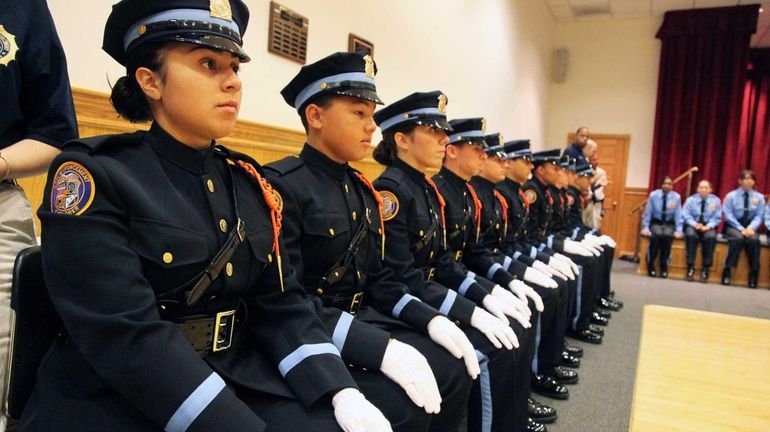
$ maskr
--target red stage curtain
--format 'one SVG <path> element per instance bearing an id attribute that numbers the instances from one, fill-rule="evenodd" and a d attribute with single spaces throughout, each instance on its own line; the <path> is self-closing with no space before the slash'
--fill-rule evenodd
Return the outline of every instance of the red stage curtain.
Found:
<path id="1" fill-rule="evenodd" d="M 770 192 L 770 175 L 767 171 L 770 161 L 770 49 L 750 49 L 750 59 L 745 87 L 740 136 L 740 153 L 746 155 L 748 167 L 753 169 L 757 176 L 756 190 L 766 194 Z"/>
<path id="2" fill-rule="evenodd" d="M 759 4 L 735 7 L 700 9 L 666 12 L 663 23 L 656 36 L 662 43 L 652 161 L 649 184 L 651 189 L 658 188 L 663 175 L 675 176 L 692 166 L 701 167 L 696 179 L 706 178 L 714 181 L 715 191 L 720 197 L 735 187 L 738 171 L 749 164 L 748 152 L 739 146 L 742 110 L 751 36 L 756 30 Z M 676 189 L 683 194 L 686 186 L 683 181 Z"/>

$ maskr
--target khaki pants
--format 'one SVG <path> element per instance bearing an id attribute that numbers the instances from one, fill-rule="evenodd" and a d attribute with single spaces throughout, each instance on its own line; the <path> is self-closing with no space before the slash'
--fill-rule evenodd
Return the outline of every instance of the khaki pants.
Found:
<path id="1" fill-rule="evenodd" d="M 19 251 L 36 244 L 31 206 L 22 189 L 18 186 L 3 181 L 0 185 L 0 388 L 2 392 L 0 396 L 0 403 L 4 404 L 6 384 L 6 371 L 9 342 L 9 335 L 11 318 L 10 303 L 10 294 L 14 261 Z M 6 427 L 6 416 L 0 416 L 0 432 L 4 431 Z"/>

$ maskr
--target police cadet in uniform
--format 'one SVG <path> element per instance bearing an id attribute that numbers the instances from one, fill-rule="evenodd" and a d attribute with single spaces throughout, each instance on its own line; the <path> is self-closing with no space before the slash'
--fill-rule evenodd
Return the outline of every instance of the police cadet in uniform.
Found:
<path id="1" fill-rule="evenodd" d="M 266 171 L 282 197 L 284 232 L 287 250 L 306 289 L 326 306 L 347 311 L 340 319 L 350 320 L 349 315 L 355 315 L 355 319 L 376 325 L 386 337 L 358 338 L 351 350 L 366 351 L 364 367 L 385 371 L 394 341 L 388 342 L 388 336 L 416 348 L 427 360 L 441 392 L 441 411 L 430 419 L 430 430 L 435 431 L 456 431 L 464 415 L 472 379 L 479 374 L 479 365 L 471 344 L 459 328 L 435 309 L 417 298 L 406 285 L 393 279 L 393 271 L 382 264 L 388 237 L 381 214 L 380 196 L 366 178 L 347 163 L 363 159 L 368 154 L 371 139 L 376 127 L 373 117 L 375 104 L 382 103 L 376 93 L 375 80 L 376 66 L 370 56 L 359 53 L 335 53 L 312 64 L 304 66 L 281 92 L 287 103 L 296 109 L 307 132 L 307 142 L 298 156 L 291 156 L 268 165 Z M 374 401 L 390 417 L 401 414 L 402 406 L 399 399 L 384 392 Z"/>
<path id="2" fill-rule="evenodd" d="M 67 330 L 50 348 L 38 371 L 37 382 L 19 425 L 21 431 L 263 431 L 268 423 L 270 430 L 391 430 L 385 417 L 360 394 L 327 330 L 306 299 L 284 252 L 280 233 L 281 217 L 276 198 L 255 160 L 215 144 L 215 139 L 229 134 L 236 120 L 241 97 L 239 64 L 250 59 L 240 46 L 249 11 L 240 0 L 179 0 L 160 2 L 125 0 L 115 5 L 105 27 L 103 49 L 128 70 L 115 84 L 110 100 L 122 118 L 135 122 L 153 120 L 149 131 L 70 141 L 52 164 L 39 214 L 42 224 L 44 274 L 50 296 Z"/>
<path id="3" fill-rule="evenodd" d="M 480 359 L 481 377 L 474 384 L 469 407 L 468 430 L 525 431 L 527 422 L 526 399 L 514 400 L 514 395 L 521 390 L 514 386 L 513 377 L 520 372 L 527 376 L 527 364 L 516 363 L 516 353 L 508 350 L 519 346 L 518 337 L 526 338 L 526 331 L 519 322 L 515 324 L 518 334 L 510 327 L 506 313 L 530 326 L 527 317 L 518 312 L 512 304 L 475 285 L 467 290 L 462 286 L 468 272 L 449 255 L 446 240 L 445 202 L 432 179 L 426 176 L 426 170 L 440 167 L 445 151 L 449 126 L 445 113 L 447 97 L 439 91 L 414 93 L 376 112 L 375 119 L 383 132 L 383 139 L 374 151 L 374 159 L 388 167 L 373 183 L 386 203 L 385 226 L 388 237 L 385 264 L 394 270 L 395 278 L 407 284 L 417 296 L 460 324 L 473 344 Z"/>
<path id="4" fill-rule="evenodd" d="M 45 171 L 53 158 L 65 142 L 78 136 L 75 114 L 67 72 L 65 56 L 49 11 L 44 0 L 17 1 L 0 0 L 0 199 L 0 378 L 0 389 L 4 390 L 6 356 L 8 352 L 10 316 L 10 291 L 15 258 L 21 250 L 36 244 L 31 207 L 24 192 L 14 179 L 35 175 Z M 5 430 L 5 417 L 0 415 L 0 431 Z M 0 405 L 5 395 L 4 391 L 0 397 Z"/>
<path id="5" fill-rule="evenodd" d="M 737 263 L 741 249 L 745 248 L 748 256 L 750 269 L 748 281 L 749 287 L 756 288 L 759 269 L 760 246 L 758 231 L 762 222 L 763 212 L 765 212 L 765 199 L 763 195 L 755 190 L 756 176 L 751 169 L 743 169 L 739 175 L 739 187 L 726 195 L 723 201 L 725 224 L 723 233 L 728 240 L 728 250 L 721 281 L 725 285 L 731 285 L 731 270 Z"/>
<path id="6" fill-rule="evenodd" d="M 671 256 L 671 247 L 674 237 L 681 238 L 683 225 L 681 197 L 677 192 L 672 190 L 673 184 L 671 177 L 665 176 L 661 184 L 661 188 L 650 193 L 642 220 L 642 235 L 650 237 L 647 255 L 648 276 L 656 277 L 655 261 L 660 253 L 660 277 L 668 278 L 668 267 Z"/>
<path id="7" fill-rule="evenodd" d="M 701 180 L 698 184 L 697 193 L 687 198 L 683 210 L 683 216 L 685 228 L 685 236 L 687 259 L 687 272 L 686 277 L 688 281 L 693 281 L 695 272 L 695 260 L 698 244 L 702 245 L 702 266 L 700 277 L 702 282 L 707 282 L 709 277 L 709 270 L 712 265 L 717 235 L 716 228 L 721 224 L 722 218 L 721 201 L 716 195 L 712 194 L 712 186 L 708 180 Z"/>

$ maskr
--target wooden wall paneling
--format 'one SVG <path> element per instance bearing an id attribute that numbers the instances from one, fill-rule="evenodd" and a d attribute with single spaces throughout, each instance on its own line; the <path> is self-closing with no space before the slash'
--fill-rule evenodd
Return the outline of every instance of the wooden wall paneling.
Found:
<path id="1" fill-rule="evenodd" d="M 629 187 L 624 190 L 620 210 L 617 214 L 620 219 L 618 232 L 620 236 L 615 240 L 618 244 L 617 251 L 618 256 L 629 255 L 633 255 L 634 253 L 641 221 L 640 215 L 643 211 L 629 215 L 629 211 L 647 199 L 648 195 L 646 188 Z"/>

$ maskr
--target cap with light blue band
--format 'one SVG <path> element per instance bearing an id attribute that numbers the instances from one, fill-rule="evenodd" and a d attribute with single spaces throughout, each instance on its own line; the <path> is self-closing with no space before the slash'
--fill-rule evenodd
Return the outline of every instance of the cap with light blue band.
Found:
<path id="1" fill-rule="evenodd" d="M 445 113 L 440 111 L 437 106 L 419 109 L 409 111 L 390 118 L 381 122 L 379 126 L 382 131 L 385 131 L 399 124 L 407 122 L 414 121 L 415 119 L 423 116 L 430 117 L 440 116 L 444 117 Z"/>
<path id="2" fill-rule="evenodd" d="M 156 23 L 172 21 L 195 21 L 218 25 L 228 29 L 235 33 L 234 36 L 240 39 L 240 30 L 237 24 L 233 21 L 229 21 L 225 19 L 212 16 L 210 11 L 199 9 L 173 9 L 154 14 L 140 20 L 129 27 L 125 34 L 123 45 L 125 50 L 134 41 L 144 34 L 142 27 Z"/>
<path id="3" fill-rule="evenodd" d="M 478 130 L 473 130 L 469 131 L 465 131 L 449 135 L 449 142 L 454 143 L 462 141 L 466 141 L 471 138 L 479 139 L 483 139 L 485 135 L 484 131 Z"/>
<path id="4" fill-rule="evenodd" d="M 521 158 L 528 157 L 532 158 L 532 153 L 531 149 L 522 149 L 524 150 L 520 150 L 512 152 L 507 152 L 508 158 L 511 159 Z"/>
<path id="5" fill-rule="evenodd" d="M 297 96 L 294 103 L 294 107 L 301 107 L 304 103 L 317 94 L 323 91 L 339 86 L 344 83 L 349 86 L 351 82 L 359 84 L 362 86 L 370 86 L 373 91 L 375 87 L 375 79 L 368 77 L 364 72 L 350 72 L 329 76 L 318 80 L 305 87 Z"/>

